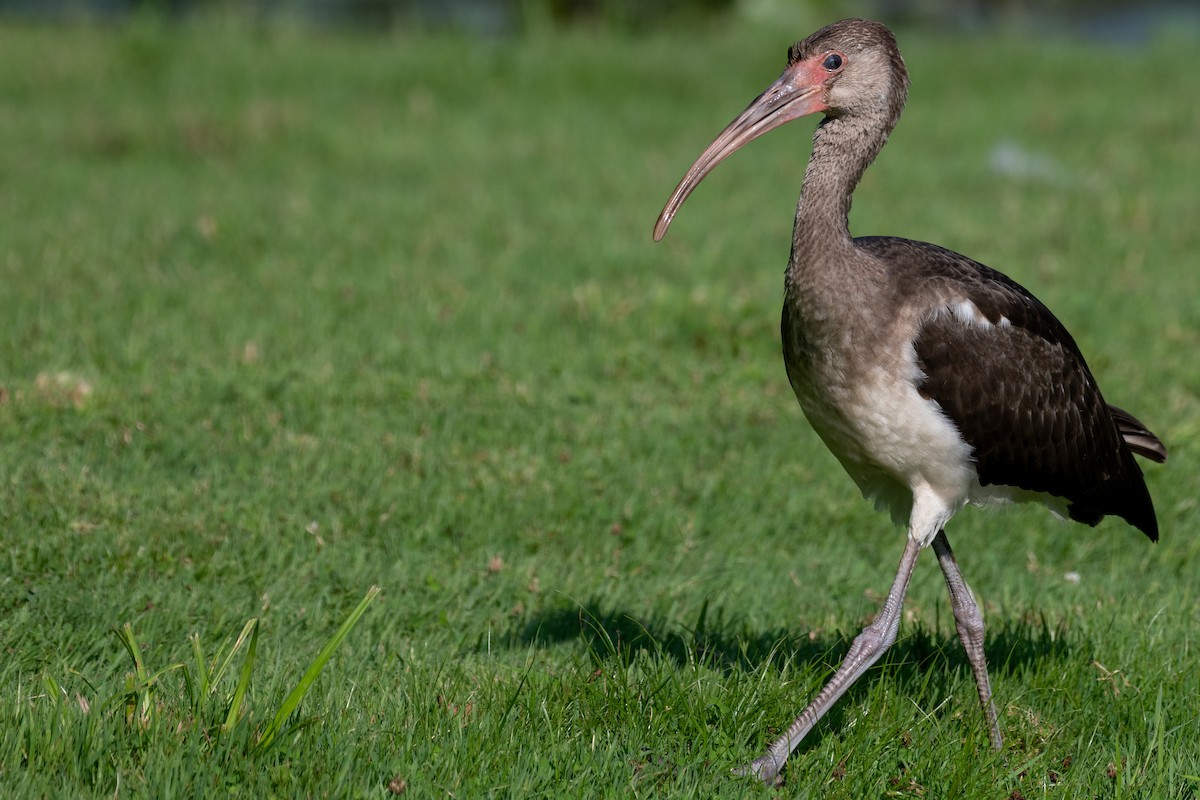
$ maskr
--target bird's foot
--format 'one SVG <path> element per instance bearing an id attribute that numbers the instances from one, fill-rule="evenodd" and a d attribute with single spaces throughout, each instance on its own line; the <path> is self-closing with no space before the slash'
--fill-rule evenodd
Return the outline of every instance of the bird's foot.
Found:
<path id="1" fill-rule="evenodd" d="M 779 760 L 769 751 L 752 762 L 732 770 L 735 775 L 747 777 L 756 777 L 769 787 L 776 787 L 782 785 L 783 781 L 779 774 L 786 760 L 786 755 L 783 760 Z"/>

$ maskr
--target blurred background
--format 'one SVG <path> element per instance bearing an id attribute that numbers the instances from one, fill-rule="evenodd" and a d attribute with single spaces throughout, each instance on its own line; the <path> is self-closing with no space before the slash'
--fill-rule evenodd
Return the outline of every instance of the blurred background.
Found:
<path id="1" fill-rule="evenodd" d="M 223 7 L 264 19 L 283 18 L 323 26 L 379 31 L 446 28 L 490 36 L 508 36 L 549 27 L 599 24 L 638 32 L 663 26 L 728 22 L 737 17 L 755 20 L 794 19 L 799 8 L 814 17 L 831 19 L 849 16 L 873 17 L 895 25 L 981 30 L 999 27 L 1032 32 L 1075 35 L 1092 39 L 1123 41 L 1146 41 L 1162 35 L 1200 36 L 1200 3 L 1195 0 L 1166 0 L 1162 2 L 1131 2 L 1123 0 L 869 0 L 854 3 L 847 0 L 641 0 L 247 0 L 243 3 L 229 3 L 225 0 L 0 0 L 0 15 L 46 19 L 92 18 L 109 21 L 147 12 L 179 17 Z"/>

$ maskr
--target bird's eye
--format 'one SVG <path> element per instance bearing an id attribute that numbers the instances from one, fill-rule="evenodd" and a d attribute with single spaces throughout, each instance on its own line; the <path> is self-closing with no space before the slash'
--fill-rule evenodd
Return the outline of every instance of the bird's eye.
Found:
<path id="1" fill-rule="evenodd" d="M 837 53 L 829 53 L 822 62 L 822 65 L 826 70 L 831 72 L 839 70 L 843 65 L 843 57 Z"/>

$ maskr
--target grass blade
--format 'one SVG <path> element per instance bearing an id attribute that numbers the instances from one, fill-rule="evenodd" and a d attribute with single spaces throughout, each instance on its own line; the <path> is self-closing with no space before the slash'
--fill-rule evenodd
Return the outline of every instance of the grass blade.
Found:
<path id="1" fill-rule="evenodd" d="M 238 720 L 242 703 L 249 685 L 254 663 L 256 658 L 257 641 L 259 628 L 257 619 L 253 619 L 248 622 L 230 654 L 237 651 L 244 639 L 246 631 L 250 631 L 250 636 L 247 654 L 244 660 L 238 683 L 230 703 L 225 722 L 221 726 L 222 732 L 228 732 L 235 726 Z"/>
<path id="2" fill-rule="evenodd" d="M 263 733 L 256 748 L 261 753 L 270 746 L 288 718 L 299 704 L 334 653 L 380 590 L 379 586 L 372 586 L 361 601 L 322 648 L 299 682 L 287 696 L 270 724 Z"/>
<path id="3" fill-rule="evenodd" d="M 126 622 L 121 628 L 114 631 L 133 661 L 136 680 L 140 684 L 145 685 L 148 681 L 148 677 L 140 648 L 133 633 L 131 623 Z"/>
<path id="4" fill-rule="evenodd" d="M 125 716 L 127 724 L 131 724 L 136 720 L 143 729 L 149 726 L 151 703 L 151 684 L 140 649 L 133 632 L 131 623 L 128 622 L 114 632 L 128 653 L 134 665 L 134 675 L 126 680 L 125 707 Z"/>
<path id="5" fill-rule="evenodd" d="M 251 618 L 244 626 L 233 646 L 225 656 L 219 667 L 215 668 L 209 680 L 211 687 L 217 685 L 230 665 L 234 657 L 250 635 L 257 627 L 258 618 Z M 221 659 L 222 646 L 214 657 L 214 668 L 217 661 Z"/>
<path id="6" fill-rule="evenodd" d="M 205 660 L 199 634 L 194 633 L 189 636 L 198 683 L 198 694 L 201 698 L 207 695 L 210 687 L 209 672 Z M 198 698 L 194 696 L 193 700 L 198 703 Z"/>

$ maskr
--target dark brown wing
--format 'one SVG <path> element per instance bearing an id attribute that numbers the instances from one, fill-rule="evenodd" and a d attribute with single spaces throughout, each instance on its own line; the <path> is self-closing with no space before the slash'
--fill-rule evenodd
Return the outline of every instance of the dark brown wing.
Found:
<path id="1" fill-rule="evenodd" d="M 914 347 L 924 379 L 918 388 L 922 395 L 938 403 L 970 445 L 981 484 L 1011 486 L 1065 498 L 1071 518 L 1094 526 L 1107 514 L 1118 515 L 1156 541 L 1158 532 L 1154 509 L 1141 472 L 1122 435 L 1124 428 L 1143 437 L 1142 453 L 1162 444 L 1128 413 L 1110 410 L 1070 333 L 1039 300 L 1007 276 L 946 249 L 923 243 L 883 237 L 858 240 L 859 244 L 888 263 L 901 296 L 916 296 L 941 289 L 944 296 L 965 298 L 988 322 L 970 322 L 947 309 L 934 311 L 923 320 Z"/>

